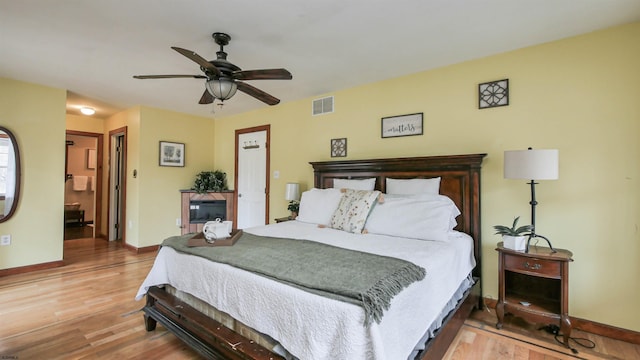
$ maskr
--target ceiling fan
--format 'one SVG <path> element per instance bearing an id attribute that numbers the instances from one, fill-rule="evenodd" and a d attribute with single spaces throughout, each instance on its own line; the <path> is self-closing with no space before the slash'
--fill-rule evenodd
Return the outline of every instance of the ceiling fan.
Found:
<path id="1" fill-rule="evenodd" d="M 206 80 L 205 84 L 206 88 L 198 104 L 211 104 L 216 99 L 222 102 L 231 98 L 239 90 L 269 105 L 275 105 L 279 103 L 279 99 L 245 82 L 247 80 L 292 80 L 292 74 L 284 68 L 274 69 L 242 70 L 237 66 L 227 61 L 227 53 L 223 50 L 232 38 L 226 33 L 214 32 L 212 36 L 221 49 L 217 53 L 217 59 L 208 61 L 193 51 L 177 47 L 171 48 L 198 64 L 204 75 L 135 75 L 134 78 L 139 79 L 193 78 Z"/>

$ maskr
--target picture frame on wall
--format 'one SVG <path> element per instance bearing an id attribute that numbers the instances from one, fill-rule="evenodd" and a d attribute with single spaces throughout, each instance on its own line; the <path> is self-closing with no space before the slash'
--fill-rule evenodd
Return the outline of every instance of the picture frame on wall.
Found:
<path id="1" fill-rule="evenodd" d="M 423 135 L 423 113 L 416 113 L 389 117 L 383 117 L 381 120 L 381 137 L 384 138 L 399 137 L 408 136 Z"/>
<path id="2" fill-rule="evenodd" d="M 96 149 L 87 149 L 87 169 L 95 169 L 96 167 L 96 159 L 97 161 L 96 154 Z"/>
<path id="3" fill-rule="evenodd" d="M 178 167 L 185 167 L 185 143 L 180 143 L 164 141 L 159 141 L 159 166 Z"/>

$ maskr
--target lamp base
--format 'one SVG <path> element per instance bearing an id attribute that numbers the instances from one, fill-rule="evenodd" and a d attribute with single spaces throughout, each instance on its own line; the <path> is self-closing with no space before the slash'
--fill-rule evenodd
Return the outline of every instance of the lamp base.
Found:
<path id="1" fill-rule="evenodd" d="M 556 253 L 557 252 L 553 247 L 549 239 L 544 236 L 533 233 L 529 235 L 526 246 L 525 253 L 529 253 L 530 241 L 534 238 L 541 238 L 545 240 L 547 242 L 552 253 Z"/>

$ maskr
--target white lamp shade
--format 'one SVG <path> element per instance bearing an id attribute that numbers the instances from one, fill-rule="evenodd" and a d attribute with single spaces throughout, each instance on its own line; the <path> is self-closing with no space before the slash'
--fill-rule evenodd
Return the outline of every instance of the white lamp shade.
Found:
<path id="1" fill-rule="evenodd" d="M 555 180 L 559 178 L 559 151 L 556 149 L 531 149 L 527 150 L 504 151 L 504 178 L 511 179 L 542 180 Z"/>
<path id="2" fill-rule="evenodd" d="M 298 201 L 300 196 L 299 188 L 299 184 L 297 183 L 287 183 L 286 186 L 286 200 L 293 201 Z"/>
<path id="3" fill-rule="evenodd" d="M 223 78 L 216 80 L 210 80 L 205 83 L 206 87 L 210 94 L 216 98 L 220 100 L 226 100 L 232 97 L 236 93 L 237 89 L 237 84 L 232 80 Z"/>

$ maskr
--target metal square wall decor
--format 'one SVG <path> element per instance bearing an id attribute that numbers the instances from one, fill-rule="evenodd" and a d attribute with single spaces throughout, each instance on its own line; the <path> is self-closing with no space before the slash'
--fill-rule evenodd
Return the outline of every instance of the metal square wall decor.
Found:
<path id="1" fill-rule="evenodd" d="M 347 155 L 347 139 L 345 138 L 339 138 L 337 139 L 331 139 L 331 157 L 346 157 Z"/>
<path id="2" fill-rule="evenodd" d="M 506 79 L 479 84 L 479 109 L 491 108 L 509 105 L 509 80 Z"/>

